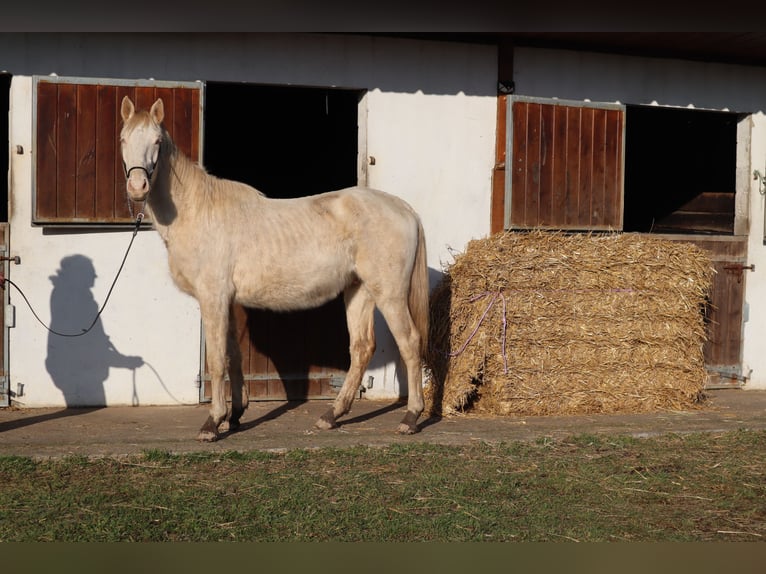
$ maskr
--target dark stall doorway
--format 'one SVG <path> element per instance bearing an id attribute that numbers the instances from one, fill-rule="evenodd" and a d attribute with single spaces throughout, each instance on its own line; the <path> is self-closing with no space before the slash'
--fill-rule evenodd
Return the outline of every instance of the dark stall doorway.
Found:
<path id="1" fill-rule="evenodd" d="M 0 253 L 8 256 L 9 227 L 8 223 L 9 211 L 9 187 L 10 127 L 9 123 L 11 74 L 2 72 L 0 76 L 0 133 L 2 137 L 0 141 Z M 9 406 L 10 402 L 9 374 L 6 368 L 8 361 L 8 327 L 5 323 L 5 308 L 9 301 L 9 296 L 7 288 L 3 293 L 0 309 L 0 359 L 0 407 Z M 10 269 L 10 262 L 4 262 L 0 268 L 7 278 Z"/>
<path id="2" fill-rule="evenodd" d="M 737 137 L 747 137 L 739 124 L 747 115 L 738 113 L 652 106 L 626 106 L 624 213 L 624 230 L 663 235 L 666 239 L 690 242 L 709 252 L 712 264 L 716 271 L 708 298 L 710 303 L 706 310 L 707 334 L 704 349 L 708 388 L 740 387 L 749 376 L 741 369 L 746 275 L 743 267 L 747 261 L 747 235 L 741 221 L 737 221 Z"/>
<path id="3" fill-rule="evenodd" d="M 0 149 L 0 223 L 4 223 L 8 222 L 8 210 L 9 194 L 8 181 L 9 159 L 9 122 L 10 100 L 10 87 L 12 75 L 7 73 L 0 73 L 0 133 L 2 137 Z"/>
<path id="4" fill-rule="evenodd" d="M 741 115 L 735 113 L 649 106 L 627 105 L 626 112 L 624 211 L 624 230 L 636 232 L 733 235 L 734 231 L 736 176 L 737 125 Z"/>
<path id="5" fill-rule="evenodd" d="M 214 175 L 248 183 L 272 198 L 287 198 L 305 196 L 356 185 L 358 181 L 358 110 L 362 91 L 352 90 L 207 82 L 205 94 L 204 140 L 203 162 L 208 171 Z M 349 365 L 348 337 L 343 303 L 341 297 L 315 310 L 287 313 L 239 308 L 237 312 L 245 378 L 249 382 L 251 399 L 274 400 L 334 397 Z M 209 384 L 203 388 L 203 399 L 209 399 Z"/>

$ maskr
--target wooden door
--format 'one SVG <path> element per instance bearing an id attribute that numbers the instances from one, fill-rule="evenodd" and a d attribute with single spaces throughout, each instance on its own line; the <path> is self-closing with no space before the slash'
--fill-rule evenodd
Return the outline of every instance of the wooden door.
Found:
<path id="1" fill-rule="evenodd" d="M 623 210 L 624 107 L 616 104 L 598 104 L 512 96 L 508 101 L 507 154 L 505 158 L 506 196 L 506 227 L 516 229 L 542 228 L 576 230 L 621 230 Z"/>
<path id="2" fill-rule="evenodd" d="M 281 400 L 331 398 L 335 396 L 349 366 L 349 340 L 345 322 L 337 320 L 344 315 L 344 306 L 340 297 L 330 303 L 316 309 L 292 313 L 281 313 L 236 307 L 238 334 L 243 360 L 243 369 L 252 400 Z"/>
<path id="3" fill-rule="evenodd" d="M 747 256 L 747 238 L 734 236 L 689 236 L 669 235 L 664 237 L 668 239 L 691 242 L 710 253 L 715 273 L 706 311 L 707 340 L 704 346 L 705 365 L 708 372 L 707 388 L 741 387 L 750 374 L 742 372 L 741 365 L 742 360 L 744 296 L 748 270 L 745 268 Z"/>
<path id="4" fill-rule="evenodd" d="M 104 226 L 133 225 L 138 208 L 135 204 L 129 207 L 125 193 L 125 178 L 118 143 L 122 122 L 119 110 L 123 96 L 128 95 L 139 109 L 148 109 L 158 97 L 166 103 L 164 124 L 178 148 L 195 160 L 200 158 L 201 87 L 197 83 L 109 80 L 56 77 L 35 77 L 35 150 L 36 156 L 33 191 L 33 223 L 44 226 Z"/>

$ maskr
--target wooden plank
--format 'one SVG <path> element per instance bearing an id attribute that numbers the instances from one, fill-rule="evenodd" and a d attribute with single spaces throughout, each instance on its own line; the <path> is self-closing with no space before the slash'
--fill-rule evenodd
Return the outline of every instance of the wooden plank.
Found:
<path id="1" fill-rule="evenodd" d="M 747 253 L 747 238 L 739 237 L 716 237 L 692 235 L 673 235 L 669 236 L 652 234 L 653 236 L 671 240 L 690 242 L 709 252 L 713 261 L 726 261 L 745 262 Z"/>
<path id="2" fill-rule="evenodd" d="M 96 160 L 97 86 L 91 85 L 78 85 L 76 90 L 76 158 L 75 201 L 75 217 L 79 220 L 89 220 L 94 221 L 96 217 L 95 201 L 96 193 Z"/>
<path id="3" fill-rule="evenodd" d="M 188 111 L 189 115 L 189 132 L 191 136 L 191 146 L 188 155 L 196 161 L 202 162 L 202 150 L 199 136 L 201 127 L 200 124 L 200 113 L 199 115 L 200 106 L 201 90 L 191 89 L 187 89 L 186 92 L 190 94 L 190 107 Z M 356 178 L 356 172 L 354 174 Z"/>
<path id="4" fill-rule="evenodd" d="M 593 192 L 594 155 L 597 149 L 594 143 L 595 117 L 594 108 L 581 108 L 580 137 L 580 168 L 577 192 L 578 198 L 578 210 L 577 215 L 573 223 L 577 228 L 586 229 L 591 223 L 591 207 Z"/>
<path id="5" fill-rule="evenodd" d="M 682 212 L 678 211 L 667 216 L 657 220 L 653 226 L 653 231 L 660 233 L 667 233 L 671 232 L 684 233 L 700 233 L 704 232 L 722 234 L 732 234 L 734 226 L 732 217 L 727 214 Z"/>
<path id="6" fill-rule="evenodd" d="M 156 88 L 153 86 L 136 86 L 135 88 L 133 100 L 135 106 L 137 110 L 149 110 L 156 99 Z"/>
<path id="7" fill-rule="evenodd" d="M 577 226 L 579 222 L 579 204 L 581 200 L 581 188 L 582 166 L 585 157 L 582 151 L 583 142 L 582 109 L 578 108 L 570 108 L 567 115 L 565 157 L 565 190 L 562 209 L 563 213 L 563 226 L 570 228 Z"/>
<path id="8" fill-rule="evenodd" d="M 526 202 L 527 188 L 527 134 L 529 121 L 527 104 L 523 102 L 513 102 L 513 112 L 512 155 L 510 159 L 512 172 L 511 177 L 511 225 L 523 227 L 527 226 Z"/>
<path id="9" fill-rule="evenodd" d="M 550 226 L 552 222 L 553 196 L 553 170 L 556 153 L 554 135 L 554 112 L 555 106 L 540 106 L 539 139 L 539 161 L 538 216 L 537 225 Z"/>
<path id="10" fill-rule="evenodd" d="M 553 106 L 554 113 L 553 144 L 554 150 L 551 169 L 552 175 L 551 188 L 551 213 L 548 224 L 555 227 L 562 227 L 566 226 L 567 200 L 568 130 L 569 117 L 571 108 L 567 106 Z"/>
<path id="11" fill-rule="evenodd" d="M 582 222 L 587 224 L 588 228 L 601 227 L 604 221 L 607 160 L 607 126 L 605 110 L 594 110 L 593 121 L 593 165 L 590 210 Z"/>
<path id="12" fill-rule="evenodd" d="M 96 156 L 95 163 L 95 219 L 102 221 L 114 221 L 116 217 L 115 210 L 115 204 L 118 198 L 124 198 L 124 190 L 117 185 L 117 181 L 122 177 L 122 170 L 117 168 L 114 160 L 119 154 L 118 145 L 118 117 L 116 95 L 116 90 L 114 86 L 98 85 L 97 92 Z"/>
<path id="13" fill-rule="evenodd" d="M 527 152 L 525 170 L 525 221 L 528 226 L 535 227 L 539 225 L 540 176 L 541 156 L 541 105 L 536 103 L 528 103 Z"/>
<path id="14" fill-rule="evenodd" d="M 605 174 L 603 205 L 603 218 L 599 225 L 603 228 L 616 229 L 622 229 L 622 198 L 623 194 L 622 161 L 623 113 L 617 110 L 604 110 L 606 117 L 604 152 Z"/>
<path id="15" fill-rule="evenodd" d="M 37 124 L 36 128 L 37 144 L 35 204 L 35 220 L 43 221 L 55 219 L 57 208 L 57 152 L 57 109 L 58 87 L 56 83 L 40 82 L 37 88 Z"/>
<path id="16" fill-rule="evenodd" d="M 495 164 L 492 175 L 492 184 L 490 212 L 490 233 L 494 234 L 503 230 L 505 226 L 505 179 L 507 135 L 507 96 L 500 94 L 497 98 L 496 125 Z"/>
<path id="17" fill-rule="evenodd" d="M 57 152 L 56 175 L 58 181 L 57 192 L 57 203 L 56 218 L 70 220 L 75 217 L 76 180 L 77 160 L 76 154 L 77 128 L 76 86 L 71 84 L 60 84 L 58 88 L 57 111 Z"/>
<path id="18" fill-rule="evenodd" d="M 681 206 L 677 211 L 686 212 L 721 213 L 729 215 L 733 218 L 735 207 L 735 193 L 729 192 L 701 192 Z"/>
<path id="19" fill-rule="evenodd" d="M 506 178 L 505 169 L 497 168 L 493 170 L 492 179 L 492 192 L 490 211 L 490 233 L 493 234 L 503 231 L 505 224 L 505 194 Z"/>
<path id="20" fill-rule="evenodd" d="M 196 120 L 196 114 L 193 114 L 191 92 L 187 89 L 178 89 L 174 91 L 174 103 L 173 101 L 174 113 L 171 123 L 166 123 L 172 138 L 179 149 L 188 156 L 194 158 L 192 146 L 192 131 L 190 128 Z"/>

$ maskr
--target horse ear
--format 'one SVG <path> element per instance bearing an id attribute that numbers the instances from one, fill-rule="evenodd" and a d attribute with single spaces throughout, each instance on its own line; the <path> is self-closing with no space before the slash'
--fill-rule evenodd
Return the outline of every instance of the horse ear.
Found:
<path id="1" fill-rule="evenodd" d="M 133 103 L 127 95 L 123 99 L 121 105 L 121 115 L 124 122 L 126 122 L 135 112 L 135 108 Z"/>
<path id="2" fill-rule="evenodd" d="M 154 120 L 158 124 L 162 123 L 164 116 L 164 105 L 162 99 L 158 98 L 152 106 L 150 110 L 150 115 Z"/>

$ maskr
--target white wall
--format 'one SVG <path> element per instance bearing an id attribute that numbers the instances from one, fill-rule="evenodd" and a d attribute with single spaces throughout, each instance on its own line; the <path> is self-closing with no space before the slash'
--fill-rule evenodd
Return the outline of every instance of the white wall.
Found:
<path id="1" fill-rule="evenodd" d="M 367 89 L 366 154 L 376 157 L 376 164 L 367 168 L 368 183 L 407 199 L 423 218 L 433 279 L 450 259 L 449 248 L 461 250 L 470 239 L 488 234 L 492 168 L 494 163 L 496 50 L 486 46 L 347 36 L 263 34 L 223 35 L 0 34 L 0 68 L 14 74 L 11 92 L 11 150 L 22 144 L 25 154 L 12 154 L 11 255 L 20 254 L 23 264 L 11 267 L 11 279 L 22 287 L 44 322 L 50 321 L 53 284 L 48 278 L 57 274 L 63 257 L 79 254 L 91 261 L 98 277 L 89 291 L 100 307 L 130 239 L 130 231 L 53 233 L 31 226 L 32 146 L 31 75 L 55 73 L 60 76 L 196 81 L 235 81 Z M 155 232 L 140 232 L 102 319 L 104 332 L 119 354 L 140 357 L 146 364 L 135 369 L 117 366 L 92 351 L 105 341 L 103 335 L 51 340 L 56 347 L 49 351 L 47 332 L 37 323 L 17 293 L 11 293 L 16 310 L 16 326 L 10 330 L 10 389 L 23 382 L 25 394 L 17 401 L 27 406 L 64 405 L 64 397 L 53 379 L 58 379 L 77 389 L 80 403 L 90 404 L 104 396 L 108 405 L 194 403 L 199 399 L 195 381 L 199 368 L 200 327 L 196 301 L 180 293 L 169 280 L 164 247 Z M 397 352 L 386 328 L 378 328 L 378 348 L 368 374 L 375 378 L 369 397 L 398 397 L 404 390 L 396 374 Z M 53 356 L 64 372 L 52 375 L 46 367 L 46 358 Z"/>
<path id="2" fill-rule="evenodd" d="M 766 211 L 766 201 L 759 191 L 759 182 L 750 179 L 750 221 L 748 248 L 748 264 L 755 263 L 755 271 L 746 273 L 746 291 L 745 300 L 747 320 L 744 325 L 743 369 L 753 369 L 747 387 L 766 389 L 766 324 L 766 249 L 764 242 L 764 215 Z M 766 116 L 760 111 L 751 116 L 752 125 L 751 150 L 751 165 L 753 170 L 758 170 L 762 174 L 766 173 Z"/>
<path id="3" fill-rule="evenodd" d="M 766 172 L 766 72 L 763 68 L 651 58 L 625 57 L 603 54 L 542 49 L 518 48 L 514 55 L 514 76 L 516 93 L 529 96 L 581 100 L 691 107 L 751 113 L 752 129 L 750 136 L 750 165 L 738 167 L 748 174 L 738 174 L 737 183 L 749 189 L 749 225 L 748 264 L 754 263 L 756 271 L 745 275 L 746 287 L 745 301 L 748 319 L 744 326 L 743 369 L 753 369 L 746 388 L 766 389 L 766 354 L 763 350 L 766 345 L 766 248 L 763 243 L 765 199 L 758 191 L 758 183 L 748 176 L 755 169 Z"/>

